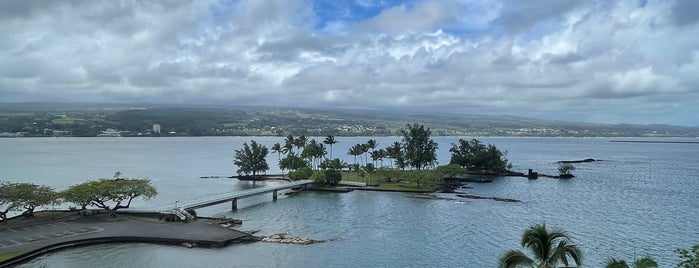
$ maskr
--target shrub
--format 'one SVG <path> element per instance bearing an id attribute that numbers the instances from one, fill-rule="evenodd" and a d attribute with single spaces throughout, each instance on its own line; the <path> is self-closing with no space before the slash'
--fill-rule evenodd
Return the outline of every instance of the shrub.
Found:
<path id="1" fill-rule="evenodd" d="M 304 168 L 300 168 L 297 170 L 289 172 L 290 173 L 288 175 L 290 179 L 295 180 L 305 179 L 311 177 L 313 174 L 313 172 L 310 168 L 306 167 L 302 167 Z"/>
<path id="2" fill-rule="evenodd" d="M 559 163 L 558 172 L 559 170 L 559 175 L 570 175 L 573 170 L 575 170 L 575 166 L 573 164 L 569 163 Z"/>
<path id="3" fill-rule="evenodd" d="M 310 178 L 316 183 L 321 184 L 326 183 L 326 173 L 321 171 L 316 171 L 318 172 L 314 172 Z"/>
<path id="4" fill-rule="evenodd" d="M 342 175 L 340 171 L 336 170 L 325 170 L 324 176 L 325 178 L 325 183 L 329 185 L 335 185 L 342 179 Z"/>

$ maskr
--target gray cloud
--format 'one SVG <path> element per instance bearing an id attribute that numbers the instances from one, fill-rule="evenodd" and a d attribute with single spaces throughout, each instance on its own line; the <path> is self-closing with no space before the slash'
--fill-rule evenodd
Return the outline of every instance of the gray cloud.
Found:
<path id="1" fill-rule="evenodd" d="M 314 6 L 306 1 L 214 1 L 0 1 L 0 101 L 54 101 L 183 102 L 333 107 L 492 114 L 508 114 L 574 121 L 698 124 L 696 102 L 699 93 L 699 25 L 691 1 L 591 1 L 429 0 L 386 8 L 376 16 L 354 22 L 346 17 L 351 15 L 314 12 Z M 314 29 L 320 20 L 328 22 L 324 29 Z M 330 27 L 336 19 L 348 24 Z"/>

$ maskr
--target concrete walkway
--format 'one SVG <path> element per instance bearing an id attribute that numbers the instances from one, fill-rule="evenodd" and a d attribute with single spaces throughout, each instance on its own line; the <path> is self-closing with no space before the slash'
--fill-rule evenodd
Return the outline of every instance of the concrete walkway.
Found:
<path id="1" fill-rule="evenodd" d="M 6 228 L 0 225 L 0 255 L 20 251 L 43 249 L 50 251 L 53 244 L 62 248 L 71 246 L 113 242 L 136 242 L 172 244 L 177 244 L 186 242 L 208 247 L 222 247 L 236 241 L 244 240 L 251 237 L 249 234 L 219 226 L 215 221 L 199 220 L 188 223 L 170 223 L 133 220 L 117 221 L 104 221 L 94 217 L 79 217 L 77 218 L 22 227 Z M 0 263 L 1 268 L 6 263 Z"/>

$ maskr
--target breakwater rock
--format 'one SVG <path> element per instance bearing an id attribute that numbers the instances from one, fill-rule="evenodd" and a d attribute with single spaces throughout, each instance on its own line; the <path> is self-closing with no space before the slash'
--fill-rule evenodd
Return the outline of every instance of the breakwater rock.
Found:
<path id="1" fill-rule="evenodd" d="M 471 199 L 487 199 L 504 202 L 514 203 L 521 202 L 520 200 L 504 198 L 494 197 L 486 197 L 474 195 L 464 194 L 458 194 L 457 196 L 459 197 Z"/>
<path id="2" fill-rule="evenodd" d="M 261 240 L 262 242 L 271 243 L 291 244 L 302 245 L 308 245 L 318 243 L 323 243 L 331 240 L 317 240 L 311 239 L 307 237 L 286 237 L 286 234 L 276 234 L 266 237 Z M 339 239 L 332 239 L 337 240 Z"/>
<path id="3" fill-rule="evenodd" d="M 568 164 L 577 163 L 582 163 L 593 162 L 600 161 L 602 160 L 598 160 L 591 158 L 586 158 L 588 159 L 578 160 L 566 160 L 558 161 L 558 163 L 570 163 Z"/>

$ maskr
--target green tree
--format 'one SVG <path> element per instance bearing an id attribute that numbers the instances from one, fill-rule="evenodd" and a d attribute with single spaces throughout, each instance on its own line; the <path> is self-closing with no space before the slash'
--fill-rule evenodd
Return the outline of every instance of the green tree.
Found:
<path id="1" fill-rule="evenodd" d="M 431 132 L 430 128 L 424 129 L 426 128 L 422 125 L 415 124 L 411 125 L 407 124 L 408 130 L 400 130 L 403 135 L 403 140 L 402 140 L 405 153 L 405 158 L 408 164 L 418 170 L 420 170 L 428 166 L 433 165 L 436 161 L 436 151 L 438 147 L 437 143 L 432 139 L 430 138 Z"/>
<path id="2" fill-rule="evenodd" d="M 699 266 L 699 244 L 692 246 L 691 251 L 690 251 L 686 249 L 677 249 L 674 251 L 680 255 L 681 262 L 676 265 L 676 268 L 698 268 Z"/>
<path id="3" fill-rule="evenodd" d="M 235 155 L 234 164 L 239 168 L 237 172 L 240 175 L 244 174 L 246 175 L 250 174 L 255 175 L 259 172 L 263 172 L 268 171 L 269 167 L 266 161 L 266 157 L 268 153 L 268 149 L 264 145 L 260 145 L 255 141 L 251 139 L 251 146 L 244 142 L 243 148 L 235 151 Z"/>
<path id="4" fill-rule="evenodd" d="M 571 172 L 576 169 L 574 165 L 570 163 L 566 163 L 560 162 L 558 167 L 559 175 L 563 176 L 566 175 L 571 175 Z"/>
<path id="5" fill-rule="evenodd" d="M 368 163 L 367 157 L 367 153 L 370 155 L 374 152 L 378 145 L 377 141 L 373 139 L 370 139 L 364 144 L 365 148 L 365 163 Z M 373 161 L 373 164 L 376 165 L 375 161 Z M 373 160 L 373 157 L 372 158 Z"/>
<path id="6" fill-rule="evenodd" d="M 53 204 L 57 204 L 58 196 L 56 192 L 52 188 L 48 186 L 38 185 L 30 183 L 17 183 L 14 191 L 16 196 L 20 198 L 20 203 L 24 211 L 22 215 L 26 217 L 33 217 L 35 208 L 41 206 Z"/>
<path id="7" fill-rule="evenodd" d="M 651 268 L 658 267 L 658 264 L 654 261 L 652 257 L 648 256 L 642 257 L 644 258 L 634 260 L 631 267 L 628 265 L 625 260 L 611 258 L 606 262 L 605 268 Z"/>
<path id="8" fill-rule="evenodd" d="M 309 167 L 309 163 L 304 159 L 302 157 L 298 156 L 292 152 L 290 152 L 286 157 L 281 159 L 279 165 L 281 169 L 293 170 L 297 170 L 301 168 Z"/>
<path id="9" fill-rule="evenodd" d="M 329 135 L 324 139 L 323 143 L 329 145 L 330 147 L 330 158 L 333 159 L 333 145 L 339 142 L 333 137 L 335 136 Z"/>
<path id="10" fill-rule="evenodd" d="M 62 195 L 65 201 L 77 204 L 84 207 L 85 201 L 89 199 L 91 205 L 101 208 L 107 211 L 110 217 L 115 217 L 117 210 L 129 207 L 133 199 L 140 197 L 145 199 L 149 199 L 157 195 L 157 189 L 150 184 L 149 179 L 139 179 L 121 178 L 119 179 L 101 179 L 93 181 L 89 181 L 69 187 Z"/>
<path id="11" fill-rule="evenodd" d="M 457 164 L 464 168 L 498 172 L 504 172 L 508 167 L 508 161 L 505 157 L 507 152 L 500 151 L 496 146 L 491 144 L 485 145 L 478 140 L 474 139 L 467 141 L 463 139 L 459 139 L 458 144 L 452 144 L 452 146 L 449 150 L 451 153 L 450 164 Z"/>
<path id="12" fill-rule="evenodd" d="M 514 268 L 520 266 L 543 268 L 553 268 L 559 263 L 569 267 L 569 260 L 573 260 L 578 267 L 582 264 L 582 253 L 576 246 L 572 244 L 570 238 L 562 231 L 558 230 L 548 231 L 545 224 L 537 224 L 528 228 L 524 233 L 522 237 L 521 246 L 531 252 L 534 258 L 529 258 L 526 254 L 518 250 L 511 250 L 506 252 L 499 260 L 499 267 L 504 268 Z"/>
<path id="13" fill-rule="evenodd" d="M 308 137 L 304 135 L 301 135 L 295 139 L 293 143 L 294 145 L 297 149 L 297 154 L 300 154 L 300 150 L 305 147 L 308 141 Z"/>
<path id="14" fill-rule="evenodd" d="M 336 159 L 327 159 L 322 162 L 319 166 L 321 169 L 328 170 L 326 169 L 335 170 L 340 170 L 348 166 L 348 164 L 338 158 L 334 158 Z"/>
<path id="15" fill-rule="evenodd" d="M 350 155 L 354 156 L 354 165 L 357 166 L 357 156 L 363 154 L 362 147 L 360 144 L 357 144 L 349 148 L 347 154 Z M 357 170 L 358 172 L 358 169 Z"/>
<path id="16" fill-rule="evenodd" d="M 51 204 L 58 204 L 58 196 L 54 190 L 48 186 L 38 185 L 31 183 L 18 183 L 2 182 L 0 185 L 0 217 L 4 223 L 7 218 L 7 214 L 11 211 L 19 211 L 23 210 L 22 215 L 26 217 L 33 217 L 35 208 L 38 207 Z"/>
<path id="17" fill-rule="evenodd" d="M 328 185 L 336 185 L 342 179 L 342 175 L 340 171 L 338 170 L 325 170 L 325 183 Z"/>
<path id="18" fill-rule="evenodd" d="M 400 142 L 396 141 L 390 146 L 386 148 L 387 154 L 389 158 L 394 160 L 391 164 L 393 168 L 394 163 L 398 168 L 403 169 L 405 168 L 405 163 L 402 144 Z"/>
<path id="19" fill-rule="evenodd" d="M 310 178 L 314 173 L 312 169 L 308 167 L 303 167 L 288 173 L 289 174 L 289 178 L 293 180 L 297 180 Z"/>
<path id="20" fill-rule="evenodd" d="M 15 187 L 16 189 L 16 183 L 4 182 L 0 182 L 0 217 L 5 224 L 7 220 L 7 214 L 11 211 L 15 211 L 21 208 L 20 197 L 16 195 Z"/>

